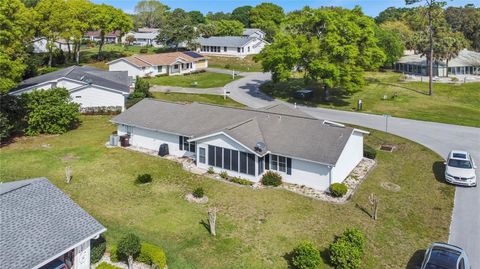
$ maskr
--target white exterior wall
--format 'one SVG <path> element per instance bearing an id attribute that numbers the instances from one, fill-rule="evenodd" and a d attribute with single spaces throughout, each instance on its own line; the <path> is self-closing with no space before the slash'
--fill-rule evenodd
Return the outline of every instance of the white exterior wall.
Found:
<path id="1" fill-rule="evenodd" d="M 123 111 L 125 107 L 125 102 L 126 96 L 118 92 L 109 91 L 104 89 L 99 88 L 94 85 L 89 86 L 89 87 L 75 91 L 72 91 L 70 94 L 72 101 L 78 103 L 83 107 L 88 107 L 111 106 L 121 106 Z"/>
<path id="2" fill-rule="evenodd" d="M 227 45 L 227 49 L 226 53 L 224 50 L 224 46 L 220 46 L 220 52 L 204 51 L 201 50 L 201 48 L 196 51 L 203 54 L 211 55 L 228 56 L 243 57 L 249 55 L 256 54 L 260 53 L 267 43 L 263 40 L 259 39 L 254 39 L 249 42 L 243 46 L 243 53 L 242 50 L 239 53 L 237 47 L 228 47 Z M 249 50 L 250 47 L 250 52 Z"/>
<path id="3" fill-rule="evenodd" d="M 90 269 L 90 239 L 84 242 L 78 246 L 74 249 L 74 264 L 73 269 Z"/>
<path id="4" fill-rule="evenodd" d="M 78 82 L 70 81 L 72 80 L 63 79 L 59 79 L 57 82 L 56 87 L 61 88 L 71 89 L 79 87 L 85 85 Z"/>
<path id="5" fill-rule="evenodd" d="M 282 175 L 283 181 L 290 183 L 301 185 L 320 190 L 327 190 L 330 185 L 330 174 L 331 168 L 325 165 L 313 162 L 297 159 L 292 158 L 292 168 L 291 175 L 287 175 L 285 172 L 275 171 Z"/>
<path id="6" fill-rule="evenodd" d="M 179 136 L 174 134 L 164 133 L 145 129 L 136 127 L 131 127 L 130 145 L 137 147 L 157 151 L 159 150 L 160 145 L 165 143 L 168 144 L 169 154 L 174 156 L 181 157 L 190 155 L 187 151 L 179 149 Z M 127 134 L 127 126 L 119 124 L 117 128 L 118 135 L 123 135 Z"/>
<path id="7" fill-rule="evenodd" d="M 134 78 L 137 76 L 143 77 L 144 76 L 144 72 L 141 67 L 138 67 L 131 64 L 124 60 L 120 60 L 113 63 L 109 64 L 109 71 L 126 71 L 128 72 L 128 76 L 130 76 Z"/>
<path id="8" fill-rule="evenodd" d="M 363 158 L 363 134 L 358 132 L 354 131 L 347 142 L 335 166 L 332 170 L 332 183 L 340 183 L 344 181 L 344 180 Z"/>

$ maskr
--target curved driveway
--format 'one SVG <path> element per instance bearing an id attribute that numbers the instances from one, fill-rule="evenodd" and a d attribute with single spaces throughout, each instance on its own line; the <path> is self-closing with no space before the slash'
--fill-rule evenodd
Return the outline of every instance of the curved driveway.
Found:
<path id="1" fill-rule="evenodd" d="M 468 150 L 480 166 L 480 128 L 461 126 L 391 117 L 388 120 L 388 132 L 401 136 L 421 144 L 431 149 L 440 155 L 445 157 L 451 149 Z M 480 187 L 474 188 L 456 187 L 455 199 L 449 238 L 449 243 L 463 247 L 469 255 L 472 265 L 472 269 L 480 268 Z M 271 104 L 279 101 L 267 96 L 259 91 L 259 86 L 270 79 L 270 73 L 242 73 L 243 78 L 226 85 L 231 98 L 250 107 L 257 108 Z M 317 118 L 357 125 L 379 130 L 385 131 L 385 117 L 377 115 L 311 107 L 298 106 L 299 109 Z M 480 181 L 480 169 L 477 169 L 477 177 Z"/>

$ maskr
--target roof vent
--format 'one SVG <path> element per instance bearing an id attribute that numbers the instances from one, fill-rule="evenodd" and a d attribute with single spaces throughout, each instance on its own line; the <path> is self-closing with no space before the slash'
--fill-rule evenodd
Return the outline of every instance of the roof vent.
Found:
<path id="1" fill-rule="evenodd" d="M 266 148 L 266 144 L 262 142 L 257 142 L 255 147 L 255 151 L 261 152 L 265 150 Z"/>

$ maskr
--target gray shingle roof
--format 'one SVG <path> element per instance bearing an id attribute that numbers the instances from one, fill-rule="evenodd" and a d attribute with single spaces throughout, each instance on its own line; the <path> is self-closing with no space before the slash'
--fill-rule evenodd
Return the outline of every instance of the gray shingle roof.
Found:
<path id="1" fill-rule="evenodd" d="M 448 62 L 448 67 L 453 67 L 474 66 L 480 66 L 480 53 L 478 52 L 468 50 L 464 49 L 459 52 L 459 54 Z M 410 55 L 404 56 L 397 61 L 397 63 L 401 63 L 417 65 L 427 65 L 426 57 L 419 54 Z M 442 66 L 446 66 L 446 61 L 439 61 L 438 65 Z M 435 67 L 437 64 L 435 62 Z"/>
<path id="2" fill-rule="evenodd" d="M 197 42 L 202 46 L 218 46 L 225 47 L 223 46 L 232 47 L 241 47 L 245 45 L 252 40 L 256 39 L 255 37 L 241 36 L 211 36 L 213 37 L 205 38 L 201 37 L 197 39 Z"/>
<path id="3" fill-rule="evenodd" d="M 265 34 L 261 29 L 257 28 L 245 28 L 243 32 L 244 37 L 245 36 L 249 36 L 257 32 L 261 32 L 261 33 Z"/>
<path id="4" fill-rule="evenodd" d="M 0 214 L 1 218 L 0 241 L 0 268 L 33 268 L 59 255 L 68 248 L 105 231 L 104 227 L 61 191 L 45 178 L 31 179 L 0 184 Z"/>
<path id="5" fill-rule="evenodd" d="M 128 71 L 109 71 L 87 66 L 71 66 L 53 72 L 30 78 L 21 82 L 15 90 L 19 90 L 33 86 L 41 83 L 59 79 L 62 78 L 67 78 L 79 81 L 84 81 L 89 80 L 92 84 L 121 91 L 129 94 L 130 89 L 131 79 L 128 75 Z"/>
<path id="6" fill-rule="evenodd" d="M 335 165 L 348 139 L 354 130 L 348 127 L 331 126 L 319 120 L 283 105 L 278 105 L 261 109 L 234 108 L 198 103 L 184 104 L 172 103 L 150 99 L 145 99 L 112 119 L 114 123 L 123 124 L 196 138 L 220 132 L 224 132 L 254 151 L 257 142 L 264 142 L 267 148 L 266 150 L 277 154 L 300 158 L 330 165 Z"/>

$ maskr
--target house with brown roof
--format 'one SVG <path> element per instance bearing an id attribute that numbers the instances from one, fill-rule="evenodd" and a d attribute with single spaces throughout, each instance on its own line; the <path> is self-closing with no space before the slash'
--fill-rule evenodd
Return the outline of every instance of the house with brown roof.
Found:
<path id="1" fill-rule="evenodd" d="M 120 42 L 121 32 L 117 30 L 117 31 L 110 32 L 105 34 L 104 38 L 104 42 L 107 43 L 113 43 L 115 44 Z M 100 30 L 96 30 L 98 31 L 89 31 L 85 33 L 84 38 L 85 39 L 97 42 L 100 41 L 101 41 L 101 37 Z"/>
<path id="2" fill-rule="evenodd" d="M 207 58 L 200 54 L 190 51 L 186 51 L 182 52 L 174 52 L 154 54 L 141 54 L 117 59 L 107 63 L 110 71 L 127 71 L 129 76 L 135 77 L 137 76 L 141 77 L 163 75 L 177 75 L 199 71 L 208 67 L 208 62 Z"/>

